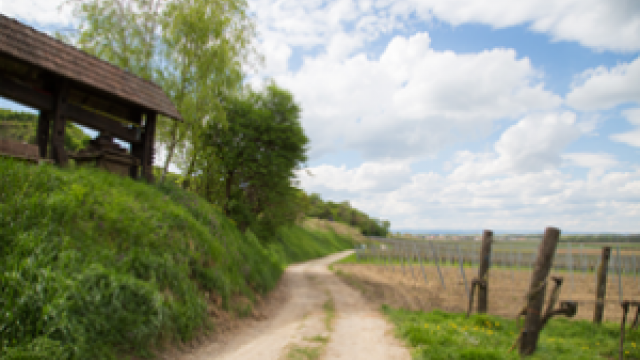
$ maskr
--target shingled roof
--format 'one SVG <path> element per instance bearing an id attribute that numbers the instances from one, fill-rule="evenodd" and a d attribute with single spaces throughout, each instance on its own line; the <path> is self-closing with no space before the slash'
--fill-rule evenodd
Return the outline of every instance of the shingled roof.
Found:
<path id="1" fill-rule="evenodd" d="M 162 88 L 150 81 L 145 80 L 84 52 L 72 46 L 68 45 L 17 21 L 0 14 L 0 52 L 55 74 L 116 97 L 121 100 L 161 114 L 176 120 L 182 120 L 181 116 Z"/>

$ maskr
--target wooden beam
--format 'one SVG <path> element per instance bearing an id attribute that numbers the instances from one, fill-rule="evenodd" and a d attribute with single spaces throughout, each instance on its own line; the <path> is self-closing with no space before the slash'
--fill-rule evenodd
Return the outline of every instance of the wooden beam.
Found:
<path id="1" fill-rule="evenodd" d="M 117 121 L 86 109 L 76 104 L 71 104 L 67 102 L 65 108 L 65 112 L 64 116 L 78 123 L 100 131 L 105 131 L 116 137 L 128 142 L 135 143 L 140 141 L 137 135 L 137 130 L 133 129 L 129 129 Z M 6 78 L 0 77 L 0 95 L 9 99 L 43 111 L 50 111 L 54 109 L 53 97 L 49 94 L 37 90 L 17 83 Z"/>
<path id="2" fill-rule="evenodd" d="M 131 143 L 136 143 L 141 141 L 138 137 L 136 129 L 130 129 L 122 125 L 116 121 L 94 112 L 88 110 L 74 104 L 68 104 L 65 115 L 75 122 L 92 128 L 101 131 L 107 132 L 115 137 Z"/>
<path id="3" fill-rule="evenodd" d="M 11 100 L 15 101 L 34 108 L 47 111 L 53 109 L 53 100 L 51 96 L 43 93 L 38 92 L 35 90 L 26 86 L 19 84 L 4 77 L 0 77 L 0 95 Z"/>

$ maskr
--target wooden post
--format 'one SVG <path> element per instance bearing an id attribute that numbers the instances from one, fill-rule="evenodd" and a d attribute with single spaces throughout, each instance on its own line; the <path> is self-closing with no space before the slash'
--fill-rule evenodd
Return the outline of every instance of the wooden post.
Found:
<path id="1" fill-rule="evenodd" d="M 602 249 L 600 265 L 597 270 L 596 297 L 594 315 L 593 323 L 600 324 L 603 318 L 605 301 L 606 295 L 606 291 L 608 268 L 611 250 L 611 247 L 603 247 Z"/>
<path id="2" fill-rule="evenodd" d="M 478 278 L 481 282 L 478 287 L 478 294 L 477 313 L 486 313 L 488 306 L 488 272 L 490 267 L 491 257 L 491 249 L 493 237 L 493 232 L 490 230 L 485 230 L 483 234 L 480 263 L 478 275 Z"/>
<path id="3" fill-rule="evenodd" d="M 47 111 L 40 110 L 38 120 L 36 134 L 36 141 L 39 148 L 39 157 L 43 159 L 47 158 L 47 149 L 49 141 L 50 133 L 50 118 L 49 120 L 50 113 Z"/>
<path id="4" fill-rule="evenodd" d="M 545 231 L 543 240 L 540 245 L 536 262 L 535 268 L 532 274 L 529 290 L 526 297 L 527 301 L 526 315 L 524 328 L 521 336 L 519 350 L 520 355 L 524 356 L 533 354 L 536 350 L 539 333 L 541 329 L 541 313 L 545 297 L 546 281 L 548 275 L 552 264 L 560 234 L 560 230 L 549 226 Z"/>
<path id="5" fill-rule="evenodd" d="M 145 130 L 143 140 L 143 145 L 142 170 L 142 176 L 148 180 L 146 181 L 152 182 L 154 181 L 153 170 L 154 153 L 155 141 L 155 136 L 157 117 L 157 113 L 149 111 L 146 115 L 146 119 Z"/>
<path id="6" fill-rule="evenodd" d="M 52 116 L 53 124 L 52 128 L 50 156 L 60 166 L 66 166 L 68 162 L 68 158 L 64 146 L 65 127 L 66 123 L 65 118 L 65 114 L 68 91 L 68 82 L 63 79 L 58 81 L 55 87 Z"/>
<path id="7" fill-rule="evenodd" d="M 130 168 L 130 177 L 134 179 L 140 179 L 140 170 L 142 167 L 144 144 L 144 135 L 140 132 L 142 132 L 142 128 L 138 128 L 137 131 L 139 131 L 140 137 L 139 141 L 135 142 L 131 142 L 131 155 L 137 159 L 141 162 L 140 166 L 136 165 L 132 165 Z M 137 122 L 142 125 L 142 112 L 136 110 L 133 116 L 133 122 Z"/>

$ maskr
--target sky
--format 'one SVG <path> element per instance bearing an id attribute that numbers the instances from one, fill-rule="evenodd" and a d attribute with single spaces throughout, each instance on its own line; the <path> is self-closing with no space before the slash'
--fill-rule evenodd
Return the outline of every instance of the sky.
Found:
<path id="1" fill-rule="evenodd" d="M 258 28 L 258 46 L 265 58 L 264 66 L 248 78 L 257 87 L 268 77 L 292 92 L 303 111 L 301 121 L 310 141 L 308 171 L 299 173 L 303 189 L 333 201 L 347 201 L 372 216 L 391 221 L 393 230 L 430 229 L 543 231 L 548 225 L 572 232 L 640 232 L 640 0 L 393 0 L 248 0 Z M 58 11 L 59 0 L 0 0 L 0 12 L 40 29 L 68 28 L 72 18 L 68 10 Z M 0 100 L 0 107 L 14 107 Z"/>

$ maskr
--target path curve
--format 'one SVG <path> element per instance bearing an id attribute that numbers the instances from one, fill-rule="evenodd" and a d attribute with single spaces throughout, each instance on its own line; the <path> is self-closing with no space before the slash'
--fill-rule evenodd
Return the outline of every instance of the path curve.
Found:
<path id="1" fill-rule="evenodd" d="M 289 354 L 298 349 L 319 349 L 324 359 L 410 360 L 410 354 L 393 335 L 393 328 L 377 310 L 367 303 L 360 293 L 346 285 L 327 268 L 329 264 L 349 255 L 350 250 L 322 258 L 290 266 L 286 270 L 281 281 L 285 294 L 283 302 L 265 320 L 258 322 L 250 328 L 245 328 L 224 343 L 214 342 L 201 347 L 193 352 L 182 356 L 180 360 L 239 360 L 250 359 L 271 360 L 286 359 Z M 327 323 L 327 303 L 333 298 L 335 317 L 331 323 Z"/>

